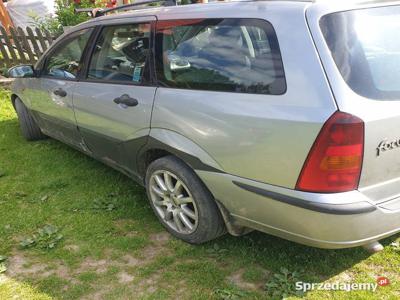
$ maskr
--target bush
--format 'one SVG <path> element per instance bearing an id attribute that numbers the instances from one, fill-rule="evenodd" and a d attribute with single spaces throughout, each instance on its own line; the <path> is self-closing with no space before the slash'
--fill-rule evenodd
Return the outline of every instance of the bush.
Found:
<path id="1" fill-rule="evenodd" d="M 83 22 L 87 21 L 90 17 L 83 13 L 76 14 L 74 11 L 75 8 L 88 8 L 103 7 L 105 6 L 104 1 L 100 0 L 82 0 L 78 1 L 66 0 L 56 0 L 55 8 L 56 12 L 56 17 L 49 16 L 31 15 L 32 25 L 40 29 L 49 31 L 52 35 L 57 37 L 63 33 L 63 27 L 74 26 Z M 180 5 L 189 4 L 197 1 L 193 0 L 181 0 Z M 160 5 L 160 3 L 156 3 L 155 6 Z"/>
<path id="2" fill-rule="evenodd" d="M 56 37 L 62 34 L 63 32 L 63 28 L 57 18 L 52 18 L 54 17 L 48 16 L 43 17 L 36 15 L 31 15 L 30 17 L 32 20 L 31 24 L 32 22 L 33 27 L 39 28 L 42 31 L 46 30 L 49 31 L 52 36 L 56 36 Z"/>
<path id="3" fill-rule="evenodd" d="M 101 7 L 105 5 L 97 1 L 97 3 L 93 3 L 89 0 L 82 0 L 79 5 L 74 3 L 68 3 L 71 1 L 65 0 L 56 0 L 56 9 L 57 19 L 59 23 L 63 26 L 74 26 L 78 24 L 88 20 L 90 17 L 83 13 L 77 14 L 74 11 L 74 9 L 79 7 L 84 8 Z"/>
<path id="4" fill-rule="evenodd" d="M 81 0 L 79 5 L 74 2 L 67 0 L 56 0 L 55 11 L 56 9 L 56 17 L 48 16 L 31 15 L 32 25 L 42 30 L 47 30 L 53 35 L 57 37 L 63 33 L 63 27 L 70 26 L 74 26 L 87 20 L 91 17 L 83 13 L 76 14 L 74 11 L 75 8 L 82 8 L 103 7 L 104 5 L 101 1 Z"/>

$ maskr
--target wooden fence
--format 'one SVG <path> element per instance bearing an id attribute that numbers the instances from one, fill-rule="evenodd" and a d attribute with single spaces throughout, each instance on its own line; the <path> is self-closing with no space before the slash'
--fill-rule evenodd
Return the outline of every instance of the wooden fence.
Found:
<path id="1" fill-rule="evenodd" d="M 44 51 L 51 45 L 54 39 L 48 31 L 42 30 L 35 28 L 27 27 L 25 31 L 20 27 L 16 28 L 9 27 L 9 34 L 3 26 L 0 26 L 0 68 L 8 68 L 20 64 L 35 64 Z"/>

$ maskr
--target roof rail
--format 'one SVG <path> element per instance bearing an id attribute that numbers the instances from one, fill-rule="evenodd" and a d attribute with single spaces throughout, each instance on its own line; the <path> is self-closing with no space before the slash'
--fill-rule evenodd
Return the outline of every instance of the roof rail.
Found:
<path id="1" fill-rule="evenodd" d="M 136 10 L 144 8 L 141 6 L 147 6 L 151 4 L 157 3 L 161 3 L 163 7 L 164 6 L 176 6 L 177 4 L 176 0 L 143 0 L 141 1 L 130 4 L 127 4 L 111 8 L 103 9 L 90 8 L 76 9 L 75 10 L 76 13 L 88 13 L 94 18 L 106 15 L 108 13 L 115 11 L 121 11 Z"/>

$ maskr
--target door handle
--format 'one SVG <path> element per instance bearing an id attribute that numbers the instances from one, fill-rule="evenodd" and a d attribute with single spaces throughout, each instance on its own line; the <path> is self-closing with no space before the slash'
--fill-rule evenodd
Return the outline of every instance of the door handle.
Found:
<path id="1" fill-rule="evenodd" d="M 53 93 L 54 95 L 62 97 L 66 97 L 67 96 L 67 92 L 61 88 L 59 88 L 53 91 Z"/>
<path id="2" fill-rule="evenodd" d="M 138 105 L 139 103 L 137 99 L 133 98 L 126 94 L 123 95 L 119 97 L 114 99 L 114 103 L 119 104 L 117 105 L 122 104 L 126 106 L 133 107 Z"/>

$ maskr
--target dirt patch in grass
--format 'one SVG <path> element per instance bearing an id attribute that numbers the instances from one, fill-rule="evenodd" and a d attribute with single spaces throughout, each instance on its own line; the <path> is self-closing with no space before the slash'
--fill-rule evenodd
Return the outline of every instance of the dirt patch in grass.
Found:
<path id="1" fill-rule="evenodd" d="M 26 257 L 23 253 L 14 251 L 13 255 L 8 258 L 8 264 L 7 275 L 11 277 L 28 276 L 33 274 L 38 275 L 42 274 L 49 267 L 45 264 L 41 263 L 35 263 Z"/>
<path id="2" fill-rule="evenodd" d="M 142 266 L 149 264 L 159 256 L 164 250 L 164 248 L 157 245 L 151 245 L 144 248 L 138 256 L 135 256 L 131 254 L 126 254 L 118 259 L 101 259 L 97 260 L 90 257 L 85 258 L 78 268 L 78 269 L 74 272 L 78 274 L 89 271 L 93 271 L 99 274 L 105 273 L 112 267 L 117 267 L 123 269 L 129 268 L 130 269 Z"/>
<path id="3" fill-rule="evenodd" d="M 173 298 L 176 299 L 186 299 L 188 298 L 187 293 L 188 289 L 187 284 L 184 280 L 182 280 L 177 283 L 178 284 L 170 285 L 169 287 L 174 290 L 175 294 Z"/>
<path id="4" fill-rule="evenodd" d="M 27 277 L 46 278 L 52 276 L 56 276 L 62 279 L 67 280 L 72 283 L 78 282 L 73 276 L 70 269 L 64 265 L 62 261 L 57 262 L 56 267 L 53 267 L 45 263 L 39 263 L 35 261 L 35 259 L 26 255 L 20 251 L 15 250 L 8 260 L 8 268 L 6 273 L 8 277 L 15 278 Z"/>
<path id="5" fill-rule="evenodd" d="M 29 251 L 22 251 L 15 249 L 9 257 L 8 264 L 7 276 L 20 279 L 37 277 L 39 280 L 51 277 L 57 277 L 70 283 L 64 286 L 63 290 L 68 291 L 73 285 L 82 283 L 79 277 L 82 274 L 90 272 L 97 274 L 100 280 L 95 283 L 90 284 L 96 292 L 88 295 L 87 299 L 105 299 L 108 293 L 119 287 L 128 288 L 129 292 L 140 298 L 153 293 L 163 284 L 160 272 L 156 272 L 145 278 L 138 278 L 135 274 L 134 270 L 152 263 L 169 250 L 167 245 L 171 238 L 168 232 L 162 232 L 149 235 L 150 244 L 146 247 L 136 254 L 126 254 L 122 256 L 116 256 L 117 252 L 111 249 L 105 250 L 103 258 L 86 257 L 74 268 L 68 267 L 60 260 L 56 259 L 50 262 L 42 262 L 34 256 L 29 255 Z M 79 245 L 69 244 L 63 247 L 64 249 L 73 253 L 78 253 L 80 249 Z"/>
<path id="6" fill-rule="evenodd" d="M 135 267 L 140 265 L 144 262 L 133 256 L 129 254 L 127 254 L 123 256 L 122 259 L 126 264 L 127 266 L 131 267 Z"/>
<path id="7" fill-rule="evenodd" d="M 150 277 L 141 279 L 132 274 L 132 269 L 149 264 L 157 257 L 161 250 L 161 247 L 153 245 L 144 251 L 144 259 L 127 254 L 119 259 L 95 259 L 91 257 L 86 258 L 74 269 L 65 266 L 62 261 L 54 261 L 50 263 L 38 263 L 35 258 L 28 255 L 20 251 L 14 251 L 8 261 L 8 268 L 6 276 L 20 280 L 27 278 L 36 278 L 40 280 L 51 277 L 57 277 L 69 283 L 63 287 L 63 291 L 68 292 L 74 285 L 82 283 L 78 275 L 90 272 L 96 273 L 99 277 L 99 281 L 95 283 L 90 284 L 96 292 L 87 295 L 84 299 L 106 299 L 108 293 L 121 287 L 128 288 L 127 294 L 134 295 L 139 298 L 156 292 L 160 284 L 161 273 L 152 274 Z M 107 273 L 112 268 L 118 268 L 116 273 Z"/>
<path id="8" fill-rule="evenodd" d="M 167 243 L 172 238 L 169 234 L 165 232 L 149 235 L 150 244 L 142 249 L 137 255 L 131 254 L 126 254 L 122 256 L 117 259 L 104 261 L 94 261 L 90 258 L 84 261 L 85 267 L 96 267 L 96 263 L 100 269 L 105 266 L 115 266 L 123 268 L 127 268 L 131 269 L 137 267 L 141 267 L 151 263 L 166 252 L 168 251 Z M 115 253 L 110 249 L 105 251 L 107 257 L 115 257 Z"/>
<path id="9" fill-rule="evenodd" d="M 171 235 L 167 232 L 159 232 L 161 233 L 157 233 L 150 235 L 150 240 L 154 243 L 158 245 L 163 246 L 168 243 L 169 240 L 171 240 Z"/>
<path id="10" fill-rule="evenodd" d="M 151 275 L 150 277 L 143 279 L 138 278 L 131 274 L 125 271 L 121 271 L 116 274 L 116 281 L 110 281 L 106 283 L 97 284 L 94 288 L 96 291 L 84 297 L 84 299 L 88 299 L 105 300 L 109 298 L 108 294 L 113 291 L 124 290 L 123 295 L 118 296 L 124 299 L 139 299 L 143 297 L 147 296 L 157 291 L 157 290 L 163 283 L 161 279 L 161 275 L 159 272 Z"/>
<path id="11" fill-rule="evenodd" d="M 130 267 L 141 266 L 150 263 L 168 249 L 168 243 L 171 238 L 169 234 L 165 232 L 160 232 L 162 233 L 151 234 L 147 236 L 143 248 L 122 252 L 116 249 L 109 248 L 102 251 L 102 256 L 107 259 L 107 264 L 112 263 L 119 266 L 122 262 Z M 95 262 L 88 261 L 89 267 Z M 128 236 L 127 234 L 123 234 L 124 236 Z M 90 256 L 86 259 L 90 260 Z M 105 262 L 100 262 L 103 264 Z"/>
<path id="12" fill-rule="evenodd" d="M 133 294 L 137 298 L 145 297 L 154 293 L 159 289 L 163 289 L 174 290 L 174 294 L 177 294 L 172 298 L 180 299 L 187 289 L 184 282 L 180 283 L 180 288 L 175 291 L 175 287 L 168 286 L 162 278 L 162 269 L 153 273 L 144 279 L 132 274 L 132 270 L 151 264 L 153 262 L 165 252 L 167 251 L 167 244 L 171 238 L 170 234 L 166 232 L 162 232 L 149 235 L 150 245 L 141 250 L 138 256 L 131 254 L 126 254 L 116 260 L 109 260 L 104 265 L 104 261 L 97 261 L 97 265 L 93 260 L 86 260 L 86 268 L 92 268 L 108 266 L 108 267 L 115 266 L 119 267 L 120 271 L 115 276 L 116 281 L 112 281 L 97 287 L 95 292 L 87 296 L 86 299 L 106 299 L 109 292 L 116 289 L 123 288 L 126 294 L 131 298 Z"/>
<path id="13" fill-rule="evenodd" d="M 143 295 L 154 293 L 160 285 L 160 281 L 161 275 L 158 273 L 156 273 L 151 276 L 150 277 L 145 279 L 138 282 L 135 287 L 135 291 L 137 291 L 139 298 L 145 296 Z"/>
<path id="14" fill-rule="evenodd" d="M 149 238 L 151 242 L 151 244 L 143 249 L 142 253 L 143 253 L 142 257 L 144 261 L 144 263 L 150 262 L 152 261 L 163 253 L 167 248 L 167 244 L 171 238 L 171 235 L 167 232 L 160 232 L 162 233 L 151 234 Z"/>
<path id="15" fill-rule="evenodd" d="M 54 275 L 62 279 L 68 280 L 68 281 L 72 283 L 76 283 L 78 282 L 71 274 L 70 269 L 63 265 L 56 265 L 58 266 L 54 269 L 51 269 L 41 274 L 42 277 L 47 277 L 54 276 Z"/>
<path id="16" fill-rule="evenodd" d="M 92 299 L 99 300 L 106 299 L 105 296 L 105 294 L 109 293 L 111 291 L 110 288 L 112 287 L 106 287 L 108 288 L 103 287 L 102 289 L 97 291 L 82 298 L 82 300 L 94 300 Z"/>
<path id="17" fill-rule="evenodd" d="M 239 288 L 245 290 L 250 290 L 254 291 L 259 290 L 263 290 L 265 283 L 265 281 L 268 276 L 269 272 L 266 270 L 262 270 L 263 274 L 264 274 L 264 278 L 258 282 L 249 282 L 244 279 L 244 274 L 246 270 L 243 268 L 236 271 L 227 277 L 228 282 L 232 283 L 233 284 Z"/>
<path id="18" fill-rule="evenodd" d="M 96 260 L 92 258 L 89 257 L 84 260 L 76 271 L 76 273 L 80 274 L 89 271 L 94 271 L 98 274 L 104 273 L 107 272 L 108 268 L 111 266 L 115 266 L 117 263 L 111 260 L 102 259 L 100 260 Z"/>
<path id="19" fill-rule="evenodd" d="M 379 276 L 384 276 L 388 278 L 392 281 L 399 281 L 400 279 L 400 274 L 397 270 L 389 270 L 389 269 L 377 264 L 373 263 L 368 263 L 370 264 L 365 265 L 364 270 L 365 268 L 365 272 L 369 277 L 373 278 L 377 278 Z"/>
<path id="20" fill-rule="evenodd" d="M 121 272 L 117 274 L 118 280 L 118 281 L 120 284 L 124 284 L 134 282 L 132 281 L 136 278 L 135 277 L 123 271 L 124 272 Z"/>
<path id="21" fill-rule="evenodd" d="M 343 272 L 335 276 L 328 280 L 334 282 L 348 283 L 353 282 L 356 276 L 355 275 L 353 272 L 345 271 L 347 272 Z"/>
<path id="22" fill-rule="evenodd" d="M 120 290 L 124 290 L 123 294 L 118 296 L 122 299 L 140 299 L 149 295 L 156 292 L 162 283 L 161 280 L 161 275 L 157 273 L 148 278 L 142 280 L 135 277 L 123 271 L 117 274 L 117 282 L 110 282 L 107 284 L 102 284 L 96 287 L 96 291 L 88 295 L 83 298 L 84 299 L 93 300 L 91 299 L 101 300 L 105 300 L 109 298 L 109 294 L 113 291 Z"/>

